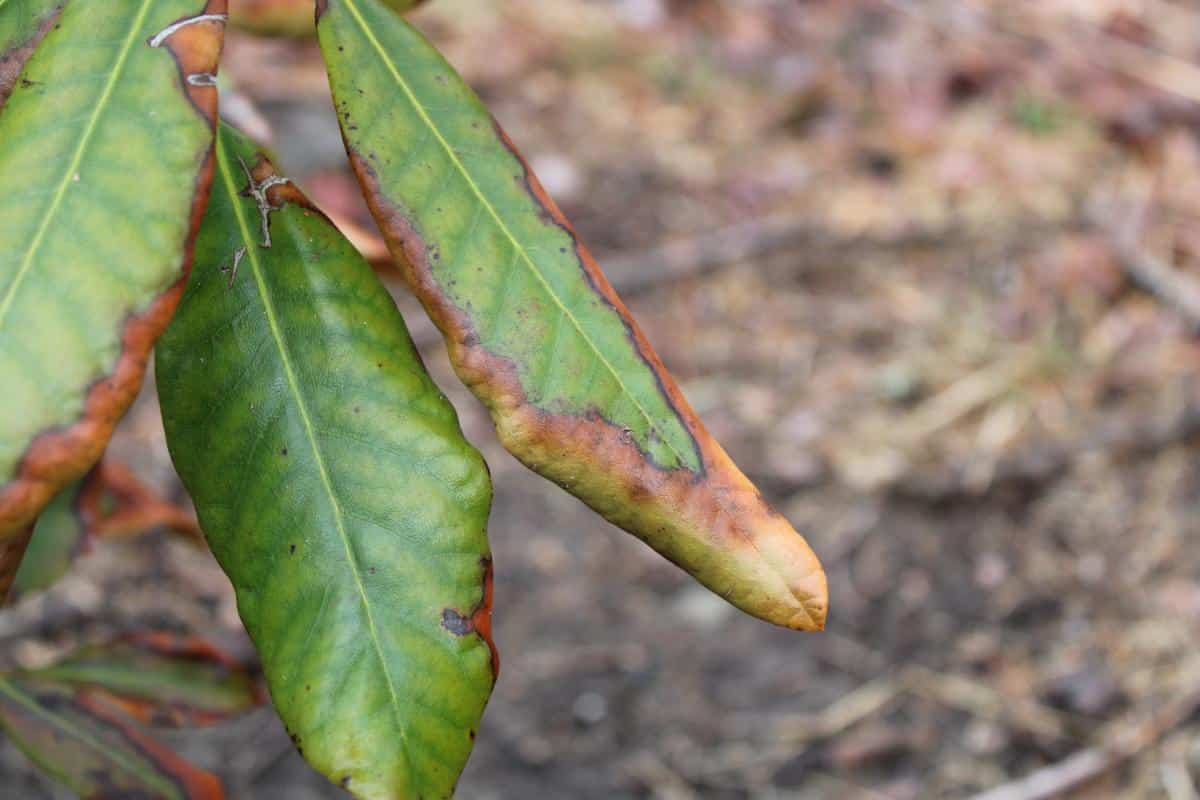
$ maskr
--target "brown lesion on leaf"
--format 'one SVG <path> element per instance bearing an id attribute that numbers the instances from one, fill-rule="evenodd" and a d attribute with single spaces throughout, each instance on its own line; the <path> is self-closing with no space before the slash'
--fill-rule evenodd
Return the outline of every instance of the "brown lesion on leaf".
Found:
<path id="1" fill-rule="evenodd" d="M 14 574 L 19 561 L 15 545 L 30 529 L 37 515 L 61 489 L 80 477 L 99 460 L 115 427 L 141 388 L 151 349 L 173 316 L 191 269 L 196 235 L 203 215 L 215 165 L 211 142 L 193 181 L 194 189 L 186 236 L 182 244 L 178 279 L 143 311 L 129 316 L 121 326 L 119 355 L 110 373 L 93 382 L 83 398 L 83 412 L 75 423 L 42 432 L 29 443 L 11 480 L 0 487 L 0 546 L 13 563 L 10 572 Z M 198 70 L 214 71 L 223 41 L 223 26 L 209 23 L 186 26 L 165 41 L 186 75 Z M 209 87 L 189 87 L 186 94 L 214 132 L 216 125 L 216 89 Z M 227 0 L 208 0 L 204 14 L 225 14 Z M 0 595 L 6 593 L 12 574 L 0 582 Z M 0 579 L 10 565 L 0 565 Z"/>
<path id="2" fill-rule="evenodd" d="M 269 195 L 270 190 L 291 184 L 290 180 L 275 173 L 272 167 L 269 173 L 257 179 L 240 154 L 237 159 L 249 182 L 240 195 L 253 199 L 259 211 L 262 240 L 258 246 L 269 250 L 272 246 L 270 227 L 270 214 L 283 208 L 282 202 L 273 201 Z M 260 157 L 257 167 L 265 164 L 269 166 L 269 162 Z"/>
<path id="3" fill-rule="evenodd" d="M 215 120 L 217 105 L 216 75 L 223 43 L 223 34 L 227 19 L 227 0 L 209 0 L 200 13 L 176 20 L 147 40 L 147 45 L 153 48 L 163 48 L 170 52 L 178 66 L 182 87 L 193 105 L 205 119 Z"/>
<path id="4" fill-rule="evenodd" d="M 492 630 L 492 613 L 494 586 L 493 565 L 490 557 L 483 557 L 480 561 L 483 589 L 480 602 L 467 616 L 452 608 L 443 609 L 441 625 L 454 636 L 461 637 L 476 634 L 480 636 L 490 649 L 493 678 L 498 678 L 500 666 L 498 650 L 494 641 Z"/>
<path id="5" fill-rule="evenodd" d="M 246 176 L 248 183 L 240 195 L 252 199 L 255 203 L 260 216 L 260 226 L 262 238 L 258 245 L 265 249 L 271 249 L 270 216 L 273 212 L 281 210 L 286 204 L 293 204 L 320 215 L 328 221 L 327 217 L 314 206 L 304 193 L 287 178 L 278 174 L 273 164 L 263 154 L 258 154 L 253 166 L 248 165 L 241 155 L 237 156 L 238 163 Z"/>
<path id="6" fill-rule="evenodd" d="M 452 363 L 460 378 L 488 408 L 503 445 L 529 467 L 576 495 L 605 518 L 635 535 L 724 598 L 750 614 L 782 626 L 803 630 L 820 630 L 824 628 L 828 598 L 825 573 L 807 542 L 769 505 L 708 432 L 586 248 L 498 125 L 500 139 L 524 167 L 526 189 L 550 220 L 571 234 L 579 261 L 596 293 L 620 315 L 630 338 L 698 448 L 701 470 L 666 470 L 650 461 L 624 429 L 597 415 L 557 414 L 540 409 L 528 400 L 515 362 L 483 348 L 470 313 L 454 304 L 434 275 L 431 248 L 408 213 L 394 205 L 385 195 L 371 163 L 348 146 L 349 157 L 371 209 L 406 280 L 444 336 Z"/>
<path id="7" fill-rule="evenodd" d="M 58 18 L 64 4 L 59 3 L 43 18 L 38 23 L 33 34 L 28 40 L 18 43 L 8 51 L 0 53 L 0 106 L 2 108 L 17 84 L 20 73 L 24 65 Z M 27 81 L 21 85 L 26 89 L 36 84 Z"/>
<path id="8" fill-rule="evenodd" d="M 34 526 L 31 522 L 25 530 L 6 539 L 0 539 L 0 601 L 4 600 L 15 578 L 26 549 L 32 536 Z"/>

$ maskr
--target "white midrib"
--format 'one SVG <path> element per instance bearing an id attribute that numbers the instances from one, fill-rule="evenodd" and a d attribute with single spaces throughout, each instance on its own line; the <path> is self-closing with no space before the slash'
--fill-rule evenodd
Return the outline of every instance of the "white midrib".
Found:
<path id="1" fill-rule="evenodd" d="M 484 207 L 546 293 L 575 329 L 580 337 L 612 376 L 617 385 L 646 421 L 650 429 L 656 431 L 659 427 L 634 393 L 629 390 L 616 369 L 582 327 L 579 321 L 557 295 L 527 251 L 504 222 L 445 138 L 409 85 L 404 79 L 371 29 L 361 15 L 355 0 L 342 0 L 364 35 L 422 120 L 440 144 L 455 167 L 465 180 L 480 203 Z M 674 446 L 666 435 L 660 435 L 660 439 L 675 457 L 680 465 L 686 466 L 689 462 Z"/>
<path id="2" fill-rule="evenodd" d="M 400 708 L 399 698 L 381 644 L 370 601 L 361 576 L 361 568 L 353 551 L 346 528 L 344 513 L 335 492 L 316 437 L 315 430 L 296 376 L 287 346 L 284 341 L 271 297 L 266 285 L 258 252 L 259 245 L 249 226 L 221 139 L 219 132 L 216 145 L 218 152 L 217 162 L 234 210 L 242 238 L 247 248 L 246 260 L 250 265 L 265 311 L 269 328 L 278 350 L 288 384 L 296 404 L 322 485 L 332 506 L 335 525 L 343 546 L 367 620 L 369 635 L 388 689 L 393 716 L 402 739 L 406 739 Z"/>
<path id="3" fill-rule="evenodd" d="M 0 330 L 4 327 L 5 321 L 14 303 L 18 290 L 30 271 L 53 220 L 60 209 L 68 187 L 79 168 L 98 123 L 106 108 L 144 23 L 153 0 L 144 0 L 134 21 L 131 25 L 99 98 L 80 137 L 79 142 L 70 160 L 48 208 L 45 212 L 13 280 L 0 300 Z M 0 0 L 1 5 L 7 0 Z"/>

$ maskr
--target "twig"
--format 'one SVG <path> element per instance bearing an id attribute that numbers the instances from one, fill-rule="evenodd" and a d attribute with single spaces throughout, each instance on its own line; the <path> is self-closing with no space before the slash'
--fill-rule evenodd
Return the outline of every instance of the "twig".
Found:
<path id="1" fill-rule="evenodd" d="M 1023 351 L 1017 355 L 989 365 L 960 379 L 925 402 L 900 423 L 899 428 L 893 435 L 898 441 L 917 442 L 926 440 L 993 401 L 1019 383 L 1040 365 L 1038 354 Z"/>
<path id="2" fill-rule="evenodd" d="M 1158 778 L 1169 800 L 1200 800 L 1200 795 L 1190 773 L 1188 762 L 1188 747 L 1193 737 L 1193 732 L 1180 730 L 1165 741 L 1160 749 L 1164 754 L 1158 765 Z"/>
<path id="3" fill-rule="evenodd" d="M 1200 406 L 1190 405 L 1166 420 L 1155 418 L 1147 421 L 1144 415 L 1115 419 L 1099 424 L 1083 442 L 1069 445 L 1038 444 L 1027 448 L 1010 457 L 998 460 L 990 471 L 990 478 L 986 485 L 979 485 L 971 480 L 978 467 L 978 457 L 972 457 L 932 473 L 916 473 L 894 483 L 888 489 L 896 496 L 925 501 L 951 499 L 957 496 L 975 497 L 998 487 L 1042 484 L 1065 473 L 1073 464 L 1093 453 L 1107 453 L 1112 456 L 1129 458 L 1150 455 L 1200 435 Z"/>
<path id="4" fill-rule="evenodd" d="M 1118 237 L 1115 247 L 1121 266 L 1134 283 L 1163 302 L 1182 318 L 1192 329 L 1200 331 L 1200 283 L 1185 273 L 1171 266 L 1135 244 Z"/>
<path id="5" fill-rule="evenodd" d="M 1023 778 L 976 795 L 971 800 L 1047 800 L 1058 797 L 1100 777 L 1124 763 L 1155 743 L 1167 733 L 1187 720 L 1200 706 L 1200 688 L 1196 688 L 1169 704 L 1165 710 L 1133 728 L 1121 726 L 1107 743 L 1079 751 L 1062 761 L 1038 770 Z"/>
<path id="6" fill-rule="evenodd" d="M 868 682 L 816 713 L 801 713 L 776 716 L 768 727 L 768 738 L 761 746 L 749 748 L 744 741 L 722 747 L 711 753 L 694 770 L 693 777 L 707 777 L 720 774 L 743 771 L 752 766 L 781 764 L 793 757 L 799 749 L 814 742 L 833 738 L 881 711 L 895 701 L 905 689 L 899 680 L 885 677 Z M 754 727 L 762 727 L 759 722 Z"/>
<path id="7" fill-rule="evenodd" d="M 1014 698 L 980 682 L 961 675 L 938 673 L 922 667 L 914 666 L 906 669 L 903 679 L 904 686 L 922 696 L 986 719 L 999 720 L 1037 736 L 1052 739 L 1064 739 L 1067 735 L 1066 725 L 1061 715 L 1040 703 Z"/>
<path id="8" fill-rule="evenodd" d="M 706 274 L 726 265 L 758 258 L 771 253 L 813 244 L 816 240 L 831 238 L 808 220 L 784 217 L 737 224 L 631 254 L 615 255 L 599 260 L 606 275 L 620 293 L 628 295 L 643 292 L 682 278 Z"/>

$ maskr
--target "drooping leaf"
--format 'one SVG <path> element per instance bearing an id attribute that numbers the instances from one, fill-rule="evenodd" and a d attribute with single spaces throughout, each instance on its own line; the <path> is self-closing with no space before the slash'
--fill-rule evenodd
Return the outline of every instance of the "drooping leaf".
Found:
<path id="1" fill-rule="evenodd" d="M 67 3 L 26 63 L 0 115 L 0 380 L 4 390 L 4 413 L 0 418 L 0 550 L 17 540 L 56 493 L 81 475 L 98 459 L 113 428 L 139 389 L 149 350 L 173 311 L 190 261 L 190 246 L 211 179 L 211 149 L 216 103 L 213 75 L 222 40 L 225 0 L 110 0 Z M 0 574 L 11 578 L 12 564 L 0 564 Z M 14 0 L 7 0 L 0 13 L 6 19 Z"/>
<path id="2" fill-rule="evenodd" d="M 21 68 L 54 21 L 65 0 L 0 0 L 0 108 L 4 104 L 17 80 Z"/>
<path id="3" fill-rule="evenodd" d="M 0 677 L 0 726 L 18 747 L 44 771 L 87 800 L 117 800 L 121 798 L 144 798 L 148 800 L 220 800 L 224 793 L 217 777 L 192 765 L 136 729 L 104 695 L 74 689 L 43 679 L 27 676 Z"/>
<path id="4" fill-rule="evenodd" d="M 262 698 L 255 679 L 247 665 L 204 640 L 165 633 L 130 634 L 112 643 L 84 648 L 52 666 L 36 671 L 36 677 L 79 688 L 104 690 L 110 701 L 139 722 L 162 726 L 211 725 L 231 718 L 260 705 Z"/>
<path id="5" fill-rule="evenodd" d="M 10 600 L 47 588 L 65 574 L 76 557 L 90 550 L 93 542 L 101 538 L 137 536 L 165 527 L 198 543 L 203 540 L 194 515 L 165 500 L 138 479 L 128 468 L 110 459 L 104 459 L 79 481 L 63 490 L 41 513 L 9 594 Z"/>
<path id="6" fill-rule="evenodd" d="M 360 798 L 447 798 L 471 750 L 474 733 L 493 683 L 496 666 L 490 643 L 490 558 L 485 533 L 491 486 L 481 457 L 463 440 L 454 411 L 424 371 L 393 302 L 369 267 L 332 225 L 243 138 L 223 127 L 218 139 L 218 176 L 197 246 L 197 265 L 176 319 L 158 347 L 157 379 L 171 456 L 194 500 L 211 548 L 236 588 L 240 614 L 260 654 L 274 704 L 301 752 L 319 771 Z"/>
<path id="7" fill-rule="evenodd" d="M 319 0 L 318 32 L 347 149 L 372 211 L 411 286 L 442 331 L 458 375 L 489 408 L 503 444 L 531 468 L 563 486 L 613 522 L 635 534 L 741 609 L 777 624 L 809 630 L 823 627 L 827 603 L 825 575 L 807 543 L 761 496 L 708 433 L 573 230 L 472 91 L 422 36 L 375 0 Z"/>
<path id="8" fill-rule="evenodd" d="M 240 0 L 232 5 L 230 13 L 231 23 L 240 28 L 258 34 L 276 36 L 311 36 L 314 32 L 314 0 Z M 425 0 L 384 0 L 389 7 L 400 13 L 409 11 L 425 2 Z"/>

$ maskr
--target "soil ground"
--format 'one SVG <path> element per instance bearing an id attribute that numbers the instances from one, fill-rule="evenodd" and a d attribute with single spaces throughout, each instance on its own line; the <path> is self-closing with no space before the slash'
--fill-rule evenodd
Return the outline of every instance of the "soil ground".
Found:
<path id="1" fill-rule="evenodd" d="M 431 368 L 491 464 L 497 492 L 490 532 L 496 561 L 496 633 L 504 667 L 459 794 L 461 798 L 966 798 L 1037 772 L 1054 781 L 1080 762 L 1097 765 L 1095 778 L 1040 795 L 1026 784 L 998 797 L 1195 798 L 1200 777 L 1200 549 L 1197 542 L 1200 350 L 1187 290 L 1200 276 L 1200 11 L 1186 2 L 718 2 L 706 0 L 514 0 L 499 5 L 437 0 L 415 18 L 483 95 L 602 260 L 712 432 L 810 540 L 827 566 L 833 600 L 826 634 L 800 635 L 748 619 L 501 451 L 480 408 L 458 385 L 418 308 L 386 271 Z M 162 536 L 98 546 L 58 587 L 0 615 L 0 650 L 6 663 L 41 664 L 79 641 L 146 626 L 206 633 L 246 648 L 226 582 L 208 555 Z M 229 42 L 232 79 L 274 125 L 282 164 L 323 206 L 369 230 L 342 158 L 315 51 L 309 43 L 238 37 Z M 340 797 L 296 757 L 268 709 L 214 730 L 174 737 L 183 752 L 223 775 L 234 799 Z M 112 452 L 166 492 L 178 496 L 149 387 L 113 442 Z M 58 797 L 8 744 L 0 748 L 0 797 Z M 1152 281 L 1157 266 L 1183 281 L 1165 289 Z"/>

